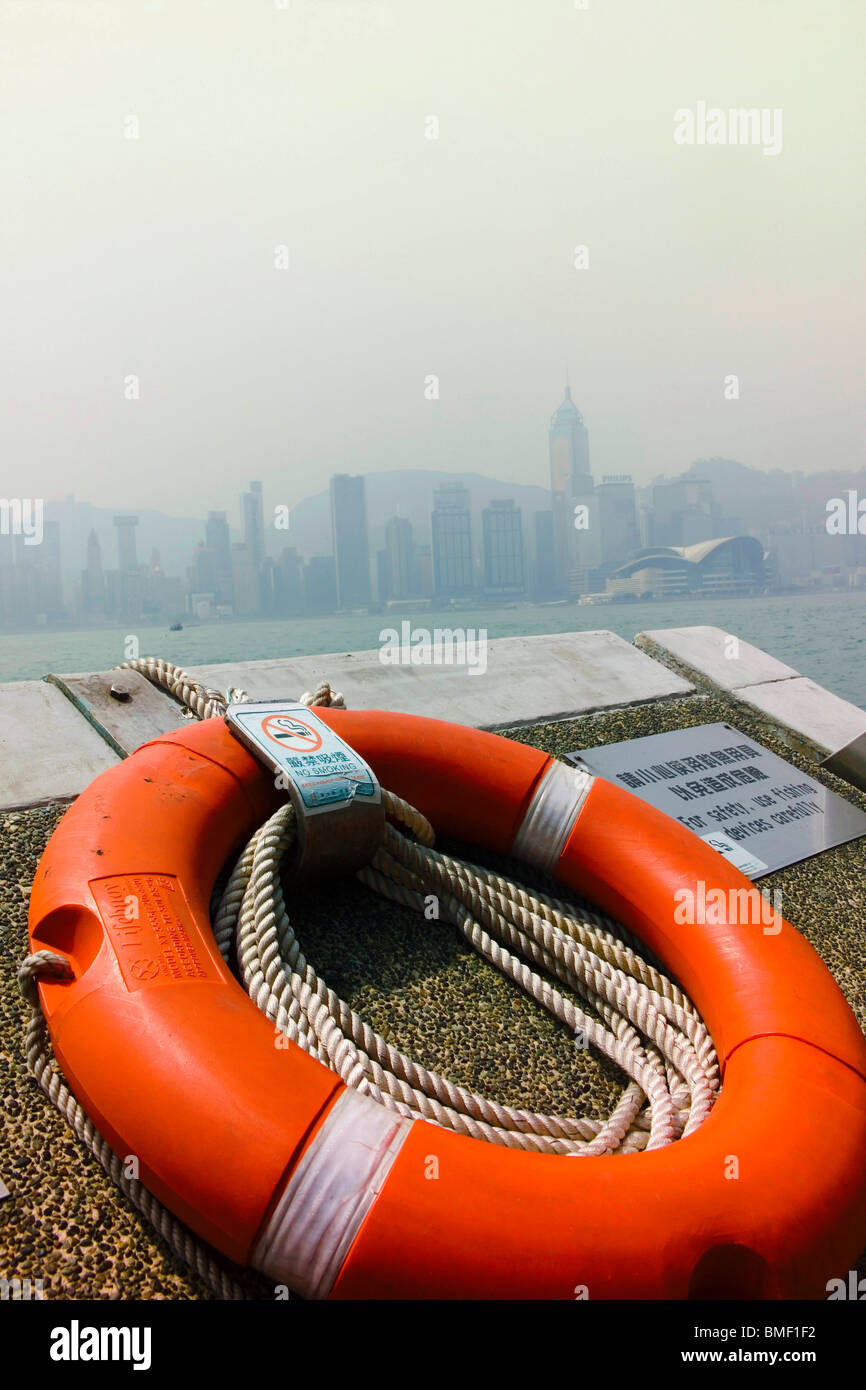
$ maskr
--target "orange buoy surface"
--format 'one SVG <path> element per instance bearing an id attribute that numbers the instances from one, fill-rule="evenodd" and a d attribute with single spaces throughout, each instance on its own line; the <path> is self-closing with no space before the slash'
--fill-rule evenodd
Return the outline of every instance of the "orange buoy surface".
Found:
<path id="1" fill-rule="evenodd" d="M 96 779 L 64 816 L 37 869 L 30 907 L 31 950 L 49 949 L 67 957 L 74 979 L 39 982 L 40 996 L 56 1056 L 76 1097 L 119 1156 L 136 1156 L 142 1183 L 182 1220 L 223 1252 L 310 1296 L 506 1298 L 826 1297 L 827 1280 L 846 1275 L 866 1242 L 866 1042 L 846 1001 L 818 955 L 791 925 L 678 925 L 676 891 L 742 890 L 753 885 L 690 831 L 623 790 L 506 738 L 428 719 L 382 712 L 319 708 L 315 712 L 366 759 L 382 784 L 419 808 L 440 833 L 524 858 L 591 900 L 634 932 L 676 976 L 711 1030 L 723 1078 L 722 1094 L 701 1128 L 670 1146 L 638 1154 L 574 1159 L 491 1145 L 399 1114 L 345 1087 L 336 1075 L 276 1032 L 227 970 L 210 931 L 210 898 L 218 873 L 282 799 L 265 770 L 215 718 L 153 741 Z"/>

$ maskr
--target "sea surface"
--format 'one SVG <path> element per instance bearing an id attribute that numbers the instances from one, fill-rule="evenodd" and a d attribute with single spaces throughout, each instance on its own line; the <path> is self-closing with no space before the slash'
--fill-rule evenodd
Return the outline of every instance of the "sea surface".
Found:
<path id="1" fill-rule="evenodd" d="M 710 624 L 755 644 L 860 707 L 866 708 L 866 591 L 847 594 L 649 602 L 621 605 L 482 607 L 421 612 L 392 609 L 387 614 L 341 615 L 283 620 L 223 621 L 186 627 L 178 633 L 161 626 L 139 626 L 135 631 L 142 656 L 155 655 L 187 667 L 212 663 L 368 650 L 380 646 L 380 632 L 408 618 L 414 627 L 486 629 L 488 640 L 510 636 L 608 629 L 631 641 L 640 630 Z M 0 635 L 0 681 L 35 679 L 47 674 L 104 670 L 124 660 L 130 627 L 110 629 L 59 630 Z"/>

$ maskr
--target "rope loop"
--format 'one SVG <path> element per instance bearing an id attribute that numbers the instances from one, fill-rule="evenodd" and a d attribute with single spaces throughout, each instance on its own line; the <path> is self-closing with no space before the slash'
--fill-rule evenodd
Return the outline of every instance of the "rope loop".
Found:
<path id="1" fill-rule="evenodd" d="M 65 957 L 46 949 L 29 954 L 18 968 L 16 973 L 20 993 L 32 1007 L 38 1008 L 38 997 L 37 982 L 40 977 L 57 981 L 68 981 L 75 977 L 70 963 Z"/>

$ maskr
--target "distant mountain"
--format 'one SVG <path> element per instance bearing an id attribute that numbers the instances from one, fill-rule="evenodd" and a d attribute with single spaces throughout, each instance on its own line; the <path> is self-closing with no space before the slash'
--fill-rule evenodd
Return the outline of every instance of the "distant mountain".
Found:
<path id="1" fill-rule="evenodd" d="M 394 470 L 365 475 L 369 537 L 371 554 L 384 547 L 384 527 L 394 514 L 408 519 L 413 529 L 413 539 L 418 544 L 429 544 L 431 540 L 430 520 L 434 489 L 444 484 L 462 484 L 469 490 L 475 551 L 480 550 L 481 512 L 494 499 L 513 499 L 523 512 L 524 543 L 531 552 L 534 544 L 534 512 L 551 508 L 550 494 L 544 487 L 502 482 L 474 473 L 449 473 L 433 470 Z M 332 553 L 332 545 L 329 491 L 327 489 L 304 500 L 292 509 L 289 532 L 276 532 L 270 543 L 275 553 L 286 544 L 296 547 L 305 558 Z"/>
<path id="2" fill-rule="evenodd" d="M 807 525 L 822 525 L 826 517 L 826 503 L 829 498 L 842 495 L 846 489 L 855 489 L 861 497 L 866 496 L 866 469 L 856 473 L 838 470 L 806 475 L 777 469 L 767 472 L 746 466 L 735 460 L 716 457 L 695 461 L 683 474 L 654 478 L 653 483 L 672 481 L 674 477 L 687 477 L 712 482 L 714 496 L 724 515 L 739 518 L 744 532 L 766 532 L 771 526 L 800 525 L 805 517 Z"/>
<path id="3" fill-rule="evenodd" d="M 794 481 L 791 475 L 779 470 L 767 473 L 744 465 L 734 460 L 715 457 L 694 462 L 686 472 L 686 476 L 712 482 L 714 499 L 720 504 L 723 515 L 740 519 L 742 529 L 746 531 L 762 530 L 774 522 L 786 520 L 796 513 L 798 506 Z"/>
<path id="4" fill-rule="evenodd" d="M 847 490 L 854 490 L 860 499 L 866 498 L 866 467 L 857 472 L 833 470 L 804 477 L 800 489 L 807 518 L 811 524 L 825 525 L 827 516 L 826 504 L 831 498 L 844 497 Z"/>

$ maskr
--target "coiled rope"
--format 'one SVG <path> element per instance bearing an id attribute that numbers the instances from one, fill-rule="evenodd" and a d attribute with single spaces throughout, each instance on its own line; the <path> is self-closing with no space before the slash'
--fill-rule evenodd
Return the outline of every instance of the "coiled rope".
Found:
<path id="1" fill-rule="evenodd" d="M 286 909 L 280 868 L 297 843 L 297 821 L 292 803 L 284 804 L 249 840 L 225 886 L 212 923 L 216 941 L 227 964 L 235 951 L 238 973 L 254 1002 L 279 1030 L 355 1088 L 408 1118 L 421 1118 L 472 1137 L 517 1148 L 581 1157 L 658 1148 L 694 1131 L 708 1115 L 719 1087 L 718 1063 L 710 1036 L 692 1004 L 670 979 L 640 956 L 635 939 L 604 917 L 433 849 L 434 830 L 420 812 L 383 788 L 386 817 L 385 840 L 369 866 L 357 872 L 359 880 L 387 898 L 422 912 L 433 896 L 441 919 L 460 930 L 474 949 L 570 1029 L 581 1046 L 592 1046 L 616 1063 L 630 1081 L 607 1120 L 549 1115 L 508 1106 L 474 1093 L 425 1068 L 388 1043 L 320 978 L 303 954 Z M 143 1187 L 124 1178 L 122 1165 L 95 1130 L 61 1079 L 37 1005 L 28 1034 L 28 1061 L 40 1083 L 113 1178 L 170 1244 L 222 1298 L 245 1296 L 208 1253 Z M 224 714 L 229 704 L 250 698 L 241 690 L 213 691 L 173 664 L 148 657 L 122 663 L 168 691 L 200 719 Z M 306 705 L 345 705 L 326 683 L 299 698 Z M 52 953 L 41 952 L 24 963 L 28 988 Z M 551 977 L 590 1007 L 591 1014 L 561 992 Z"/>

